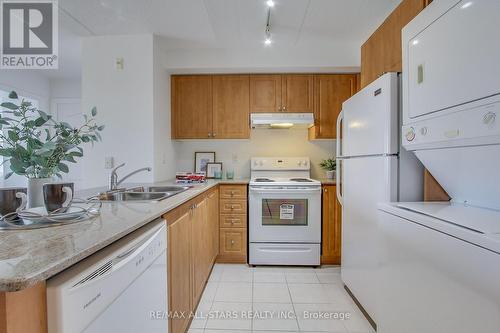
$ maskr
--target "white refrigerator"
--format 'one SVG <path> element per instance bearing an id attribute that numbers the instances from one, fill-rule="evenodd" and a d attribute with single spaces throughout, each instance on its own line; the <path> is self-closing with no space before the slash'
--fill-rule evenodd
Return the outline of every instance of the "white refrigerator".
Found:
<path id="1" fill-rule="evenodd" d="M 413 154 L 405 151 L 400 145 L 400 79 L 398 73 L 386 73 L 345 102 L 337 121 L 337 195 L 342 207 L 342 259 L 341 268 L 342 280 L 373 320 L 377 322 L 377 287 L 378 251 L 377 204 L 381 202 L 408 201 L 417 201 L 422 199 L 423 177 L 423 168 Z"/>

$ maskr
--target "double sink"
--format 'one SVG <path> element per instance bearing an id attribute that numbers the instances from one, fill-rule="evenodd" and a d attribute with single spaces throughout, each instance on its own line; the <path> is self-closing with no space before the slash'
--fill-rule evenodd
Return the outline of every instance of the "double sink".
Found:
<path id="1" fill-rule="evenodd" d="M 104 202 L 119 202 L 123 201 L 146 202 L 154 202 L 163 200 L 185 191 L 189 189 L 189 186 L 170 185 L 168 186 L 142 186 L 131 188 L 105 192 L 98 195 L 97 200 Z"/>

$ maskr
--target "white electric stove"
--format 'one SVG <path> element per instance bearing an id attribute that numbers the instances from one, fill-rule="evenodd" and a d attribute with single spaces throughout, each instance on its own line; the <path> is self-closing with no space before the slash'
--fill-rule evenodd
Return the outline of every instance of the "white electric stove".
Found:
<path id="1" fill-rule="evenodd" d="M 251 178 L 249 190 L 249 265 L 305 265 L 316 266 L 320 264 L 321 233 L 321 182 L 310 178 L 310 162 L 308 157 L 260 157 L 251 159 Z"/>

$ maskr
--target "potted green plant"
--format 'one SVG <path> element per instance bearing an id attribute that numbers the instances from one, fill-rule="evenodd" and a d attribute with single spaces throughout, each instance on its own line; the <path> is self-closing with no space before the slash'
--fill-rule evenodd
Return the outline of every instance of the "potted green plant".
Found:
<path id="1" fill-rule="evenodd" d="M 324 160 L 320 163 L 320 167 L 326 171 L 326 177 L 329 179 L 334 179 L 336 167 L 336 160 L 332 158 L 329 158 Z"/>
<path id="2" fill-rule="evenodd" d="M 24 99 L 20 101 L 16 92 L 12 91 L 8 96 L 14 102 L 5 102 L 0 105 L 3 109 L 0 115 L 0 156 L 4 156 L 4 163 L 9 162 L 10 172 L 6 173 L 5 178 L 9 178 L 13 173 L 24 176 L 28 179 L 28 206 L 33 207 L 43 205 L 42 185 L 55 177 L 62 178 L 62 173 L 69 173 L 68 163 L 77 163 L 76 159 L 83 156 L 82 144 L 101 141 L 100 131 L 104 129 L 104 125 L 96 125 L 95 118 L 97 111 L 95 107 L 91 110 L 91 115 L 84 115 L 83 126 L 73 127 L 67 123 L 54 120 L 50 115 L 32 106 L 30 102 Z"/>

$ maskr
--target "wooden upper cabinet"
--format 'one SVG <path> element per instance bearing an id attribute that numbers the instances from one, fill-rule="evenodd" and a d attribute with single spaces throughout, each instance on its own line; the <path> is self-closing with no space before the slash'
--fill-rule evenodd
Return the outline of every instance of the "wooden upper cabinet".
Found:
<path id="1" fill-rule="evenodd" d="M 376 79 L 385 72 L 402 72 L 402 59 L 401 30 L 407 24 L 425 8 L 431 1 L 427 0 L 403 0 L 400 4 L 386 19 L 383 23 L 362 46 L 361 51 L 361 87 L 364 87 Z"/>
<path id="2" fill-rule="evenodd" d="M 282 107 L 281 95 L 282 93 L 282 80 L 281 75 L 250 75 L 250 113 L 267 113 L 280 112 Z"/>
<path id="3" fill-rule="evenodd" d="M 212 130 L 212 77 L 209 75 L 176 75 L 171 77 L 171 110 L 172 118 L 171 122 L 173 139 L 187 139 L 208 138 Z"/>
<path id="4" fill-rule="evenodd" d="M 323 75 L 314 75 L 314 108 L 315 126 L 309 130 L 309 139 L 336 139 L 336 124 L 337 118 L 342 108 L 342 103 L 353 95 L 357 90 L 356 74 L 327 74 Z"/>
<path id="5" fill-rule="evenodd" d="M 304 113 L 313 112 L 313 93 L 314 75 L 304 74 L 287 74 L 282 76 L 282 112 L 299 113 Z"/>
<path id="6" fill-rule="evenodd" d="M 249 75 L 215 75 L 213 78 L 213 131 L 212 136 L 215 138 L 250 138 L 249 111 Z"/>

